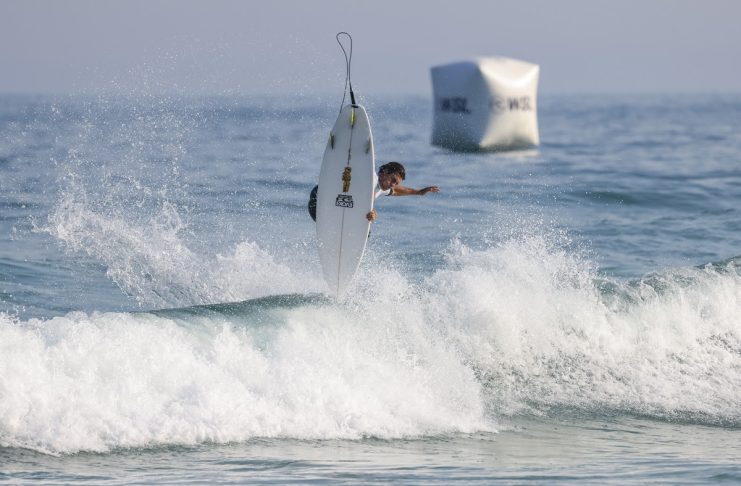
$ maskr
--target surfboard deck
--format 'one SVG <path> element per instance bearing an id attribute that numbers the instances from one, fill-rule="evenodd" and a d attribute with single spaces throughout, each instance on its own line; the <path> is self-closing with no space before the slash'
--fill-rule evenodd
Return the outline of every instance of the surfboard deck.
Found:
<path id="1" fill-rule="evenodd" d="M 316 227 L 320 259 L 325 279 L 331 291 L 337 295 L 342 294 L 351 282 L 361 261 L 367 242 L 370 225 L 366 214 L 373 210 L 375 163 L 372 133 L 366 110 L 360 105 L 347 105 L 341 111 L 328 138 L 319 177 L 316 213 Z"/>

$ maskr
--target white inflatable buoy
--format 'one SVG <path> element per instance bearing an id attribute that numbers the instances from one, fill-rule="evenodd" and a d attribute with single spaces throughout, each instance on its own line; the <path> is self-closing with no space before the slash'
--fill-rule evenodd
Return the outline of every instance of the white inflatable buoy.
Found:
<path id="1" fill-rule="evenodd" d="M 537 89 L 539 74 L 539 65 L 503 57 L 485 57 L 472 60 L 431 67 L 434 102 L 434 121 L 432 137 L 432 144 L 456 150 L 503 150 L 532 147 L 540 144 L 537 121 Z"/>

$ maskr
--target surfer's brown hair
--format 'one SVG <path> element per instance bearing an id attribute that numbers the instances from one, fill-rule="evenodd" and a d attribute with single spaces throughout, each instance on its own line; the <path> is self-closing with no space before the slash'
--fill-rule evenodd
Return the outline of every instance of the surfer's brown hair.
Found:
<path id="1" fill-rule="evenodd" d="M 402 180 L 406 179 L 405 178 L 405 170 L 404 166 L 400 163 L 392 161 L 382 165 L 379 169 L 379 174 L 398 174 Z"/>

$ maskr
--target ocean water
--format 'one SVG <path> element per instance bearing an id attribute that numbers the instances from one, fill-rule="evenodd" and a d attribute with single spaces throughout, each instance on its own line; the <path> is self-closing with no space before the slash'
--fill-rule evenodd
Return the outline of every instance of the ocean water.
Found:
<path id="1" fill-rule="evenodd" d="M 397 160 L 406 165 L 408 186 L 439 185 L 439 195 L 379 199 L 369 247 L 351 293 L 339 299 L 327 295 L 306 204 L 340 100 L 308 97 L 186 97 L 141 92 L 62 97 L 0 96 L 0 483 L 108 484 L 165 483 L 468 483 L 711 484 L 741 481 L 741 95 L 541 96 L 538 113 L 542 144 L 537 150 L 497 153 L 456 153 L 430 146 L 431 100 L 423 97 L 362 97 L 372 119 L 378 162 Z"/>

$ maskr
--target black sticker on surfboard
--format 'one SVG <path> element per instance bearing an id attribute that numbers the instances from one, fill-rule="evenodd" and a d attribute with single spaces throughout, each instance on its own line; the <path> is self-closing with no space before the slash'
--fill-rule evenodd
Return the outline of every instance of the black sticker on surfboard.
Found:
<path id="1" fill-rule="evenodd" d="M 335 205 L 338 207 L 349 208 L 353 208 L 353 200 L 352 195 L 342 194 L 338 194 L 337 196 Z"/>

